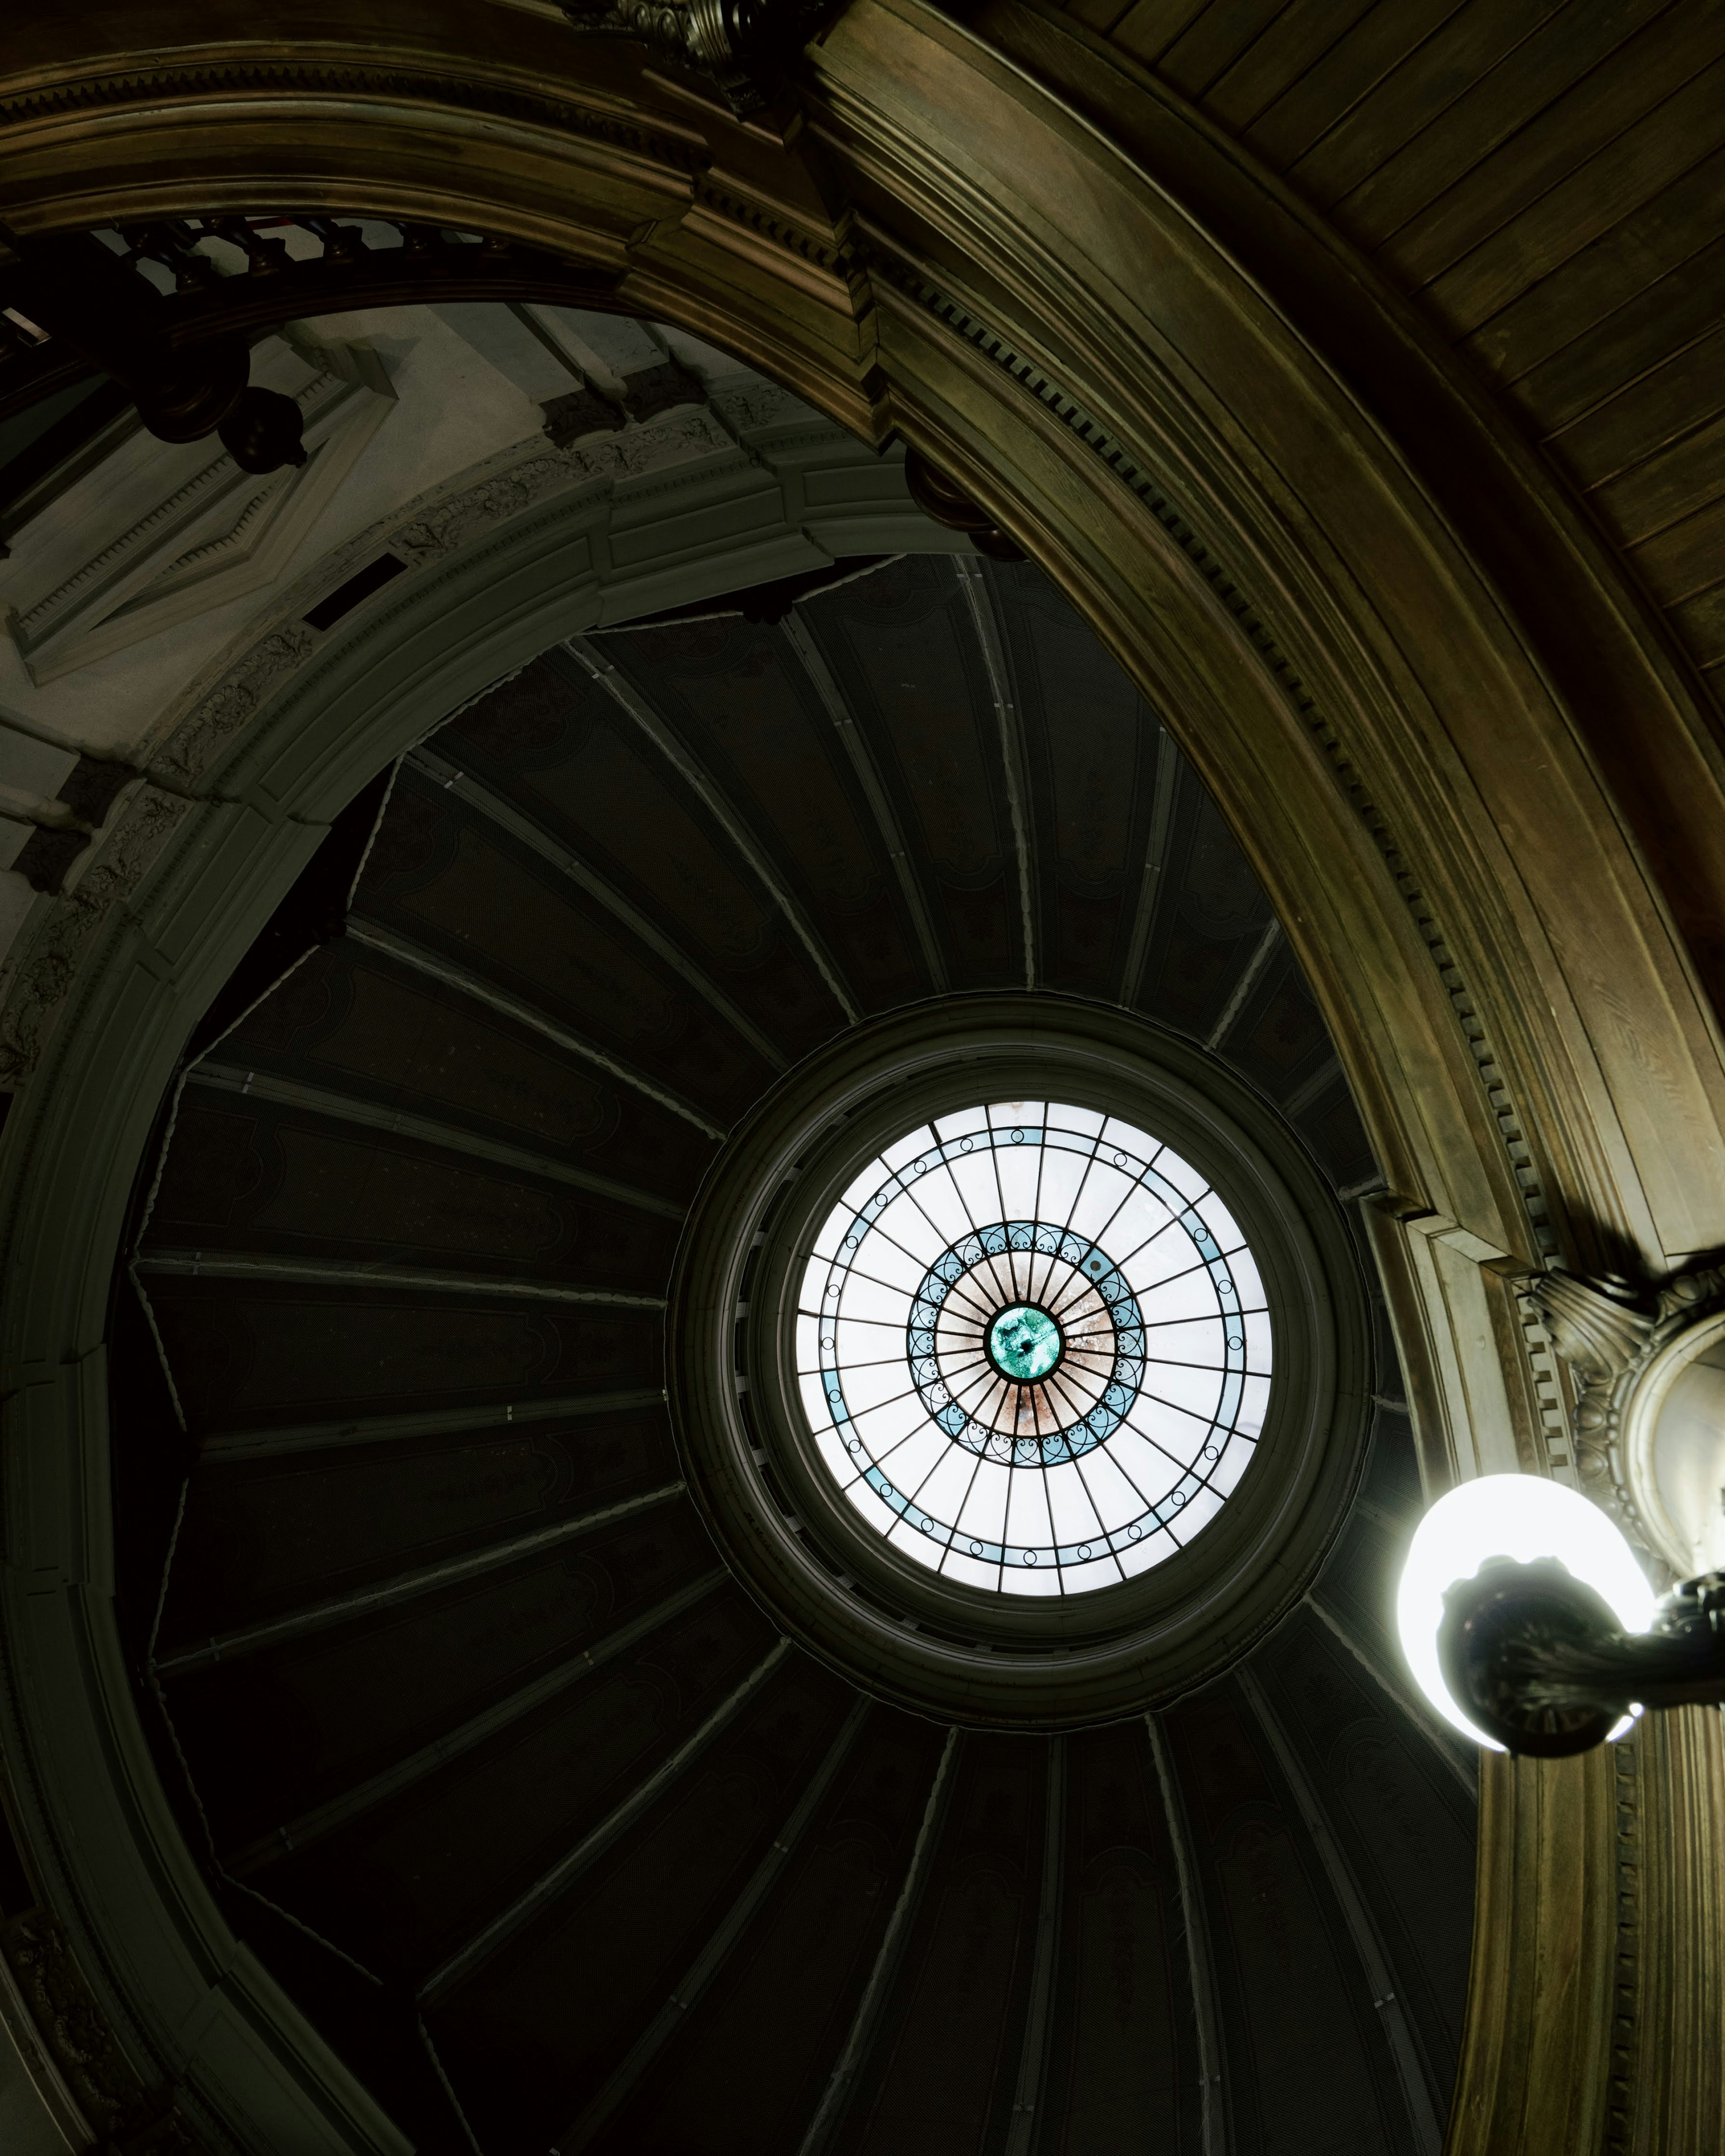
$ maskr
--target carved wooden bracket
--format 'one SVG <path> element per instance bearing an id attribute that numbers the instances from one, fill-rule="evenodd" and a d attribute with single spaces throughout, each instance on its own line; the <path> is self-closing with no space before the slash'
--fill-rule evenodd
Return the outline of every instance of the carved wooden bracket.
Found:
<path id="1" fill-rule="evenodd" d="M 1577 1383 L 1576 1454 L 1578 1472 L 1588 1496 L 1615 1516 L 1637 1544 L 1676 1573 L 1695 1569 L 1691 1553 L 1674 1546 L 1664 1507 L 1651 1481 L 1650 1430 L 1634 1443 L 1635 1425 L 1647 1422 L 1657 1373 L 1671 1362 L 1675 1344 L 1725 1309 L 1725 1264 L 1684 1273 L 1645 1293 L 1626 1281 L 1549 1273 L 1532 1283 L 1528 1291 L 1540 1309 L 1557 1352 L 1568 1365 Z"/>
<path id="2" fill-rule="evenodd" d="M 741 116 L 763 108 L 802 46 L 843 11 L 841 0 L 568 0 L 563 9 L 572 26 L 583 34 L 629 38 L 639 41 L 656 54 L 703 74 L 720 90 L 732 110 Z"/>

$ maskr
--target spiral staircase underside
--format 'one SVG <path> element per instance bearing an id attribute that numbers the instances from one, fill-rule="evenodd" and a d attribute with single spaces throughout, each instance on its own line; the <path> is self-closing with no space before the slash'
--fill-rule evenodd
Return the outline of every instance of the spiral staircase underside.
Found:
<path id="1" fill-rule="evenodd" d="M 878 1702 L 785 1640 L 729 1574 L 684 1486 L 663 1394 L 665 1302 L 681 1220 L 721 1137 L 798 1058 L 869 1016 L 931 997 L 1030 987 L 1128 1007 L 1203 1044 L 1276 1103 L 1343 1196 L 1371 1187 L 1374 1168 L 1325 1027 L 1246 863 L 1173 744 L 1076 616 L 1032 567 L 936 557 L 876 566 L 766 622 L 730 612 L 645 624 L 551 651 L 436 732 L 354 806 L 193 1044 L 115 1301 L 113 1408 L 121 1610 L 167 1780 L 231 1921 L 420 2148 L 667 2156 L 927 2151 L 1111 2156 L 1123 2149 L 1436 2153 L 1460 2041 L 1473 1899 L 1473 1767 L 1410 1707 L 1386 1627 L 1391 1573 L 1420 1495 L 1388 1331 L 1364 1480 L 1312 1594 L 1236 1672 L 1162 1714 L 1056 1738 L 952 1730 Z"/>

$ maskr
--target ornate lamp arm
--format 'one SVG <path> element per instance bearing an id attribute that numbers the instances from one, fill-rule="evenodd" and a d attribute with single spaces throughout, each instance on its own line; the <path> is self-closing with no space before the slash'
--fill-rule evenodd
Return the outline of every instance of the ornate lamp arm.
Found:
<path id="1" fill-rule="evenodd" d="M 1684 1582 L 1664 1598 L 1646 1634 L 1625 1634 L 1604 1599 L 1553 1558 L 1525 1563 L 1497 1558 L 1448 1589 L 1438 1642 L 1439 1661 L 1453 1697 L 1478 1728 L 1513 1753 L 1564 1757 L 1602 1743 L 1633 1702 L 1651 1708 L 1725 1701 L 1725 1573 L 1715 1572 Z"/>

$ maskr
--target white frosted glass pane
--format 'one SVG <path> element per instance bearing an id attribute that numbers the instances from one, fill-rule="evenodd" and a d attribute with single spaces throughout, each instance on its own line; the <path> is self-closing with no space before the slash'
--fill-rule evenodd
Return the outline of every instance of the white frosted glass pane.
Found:
<path id="1" fill-rule="evenodd" d="M 891 1172 L 878 1158 L 869 1163 L 840 1194 L 836 1204 L 854 1213 L 880 1189 L 883 1183 L 889 1180 Z"/>
<path id="2" fill-rule="evenodd" d="M 1267 1315 L 1249 1315 L 1245 1318 L 1248 1367 L 1255 1372 L 1268 1373 L 1272 1367 L 1271 1327 Z"/>
<path id="3" fill-rule="evenodd" d="M 799 1375 L 798 1384 L 805 1412 L 810 1428 L 816 1430 L 830 1427 L 833 1420 L 824 1391 L 818 1377 L 811 1374 Z"/>
<path id="4" fill-rule="evenodd" d="M 999 1590 L 999 1568 L 993 1564 L 986 1564 L 957 1549 L 948 1549 L 940 1569 L 944 1577 L 991 1593 Z"/>
<path id="5" fill-rule="evenodd" d="M 841 1488 L 851 1479 L 855 1471 L 836 1435 L 829 1430 L 816 1432 L 815 1442 L 822 1460 L 834 1481 Z"/>
<path id="6" fill-rule="evenodd" d="M 890 1532 L 887 1539 L 912 1559 L 932 1570 L 938 1569 L 944 1547 L 942 1543 L 932 1540 L 901 1520 Z"/>
<path id="7" fill-rule="evenodd" d="M 1095 1161 L 1071 1218 L 1071 1231 L 1088 1240 L 1102 1238 L 1111 1258 L 1127 1245 L 1112 1236 L 1110 1224 L 1136 1187 L 1129 1176 L 1100 1158 Z"/>
<path id="8" fill-rule="evenodd" d="M 936 1232 L 936 1248 L 942 1248 L 958 1240 L 971 1229 L 972 1222 L 947 1168 L 942 1164 L 912 1185 L 912 1200 L 922 1209 Z"/>
<path id="9" fill-rule="evenodd" d="M 1142 1540 L 1118 1548 L 1116 1553 L 1122 1570 L 1129 1577 L 1147 1571 L 1176 1553 L 1176 1545 L 1166 1533 L 1158 1532 L 1146 1536 Z"/>
<path id="10" fill-rule="evenodd" d="M 879 1235 L 872 1237 L 857 1271 L 900 1296 L 907 1317 L 909 1304 L 926 1278 L 928 1268 L 927 1256 L 905 1250 L 897 1242 Z"/>
<path id="11" fill-rule="evenodd" d="M 1009 1142 L 996 1145 L 995 1163 L 1006 1218 L 1010 1220 L 1028 1220 L 1038 1217 L 1038 1182 L 1043 1157 L 1042 1147 L 1028 1144 L 1017 1147 Z"/>
<path id="12" fill-rule="evenodd" d="M 917 1492 L 917 1504 L 947 1525 L 955 1525 L 977 1465 L 976 1457 L 963 1448 L 944 1440 L 944 1453 Z"/>
<path id="13" fill-rule="evenodd" d="M 1044 1563 L 1034 1567 L 1014 1563 L 1009 1563 L 1002 1568 L 1001 1580 L 1004 1592 L 1024 1596 L 1058 1596 L 1061 1591 L 1059 1568 Z"/>
<path id="14" fill-rule="evenodd" d="M 1106 1555 L 1087 1563 L 1068 1564 L 1061 1568 L 1060 1578 L 1064 1594 L 1068 1596 L 1084 1594 L 1121 1584 L 1122 1572 L 1112 1556 Z"/>
<path id="15" fill-rule="evenodd" d="M 948 1161 L 947 1170 L 971 1224 L 978 1229 L 997 1223 L 1001 1216 L 1001 1202 L 990 1154 L 985 1151 Z"/>
<path id="16" fill-rule="evenodd" d="M 1158 1154 L 1163 1149 L 1157 1140 L 1141 1128 L 1122 1118 L 1111 1116 L 1104 1117 L 1099 1134 L 1103 1150 L 1111 1156 L 1114 1151 L 1122 1150 L 1144 1162 Z"/>
<path id="17" fill-rule="evenodd" d="M 1209 1188 L 1207 1181 L 1193 1166 L 1171 1150 L 1165 1149 L 1158 1157 L 1155 1163 L 1156 1171 L 1189 1200 L 1203 1196 Z"/>
<path id="18" fill-rule="evenodd" d="M 1133 1182 L 1143 1175 L 1157 1150 L 1154 1143 L 1129 1127 L 1112 1121 L 1105 1127 L 1097 1149 L 1099 1160 Z"/>
<path id="19" fill-rule="evenodd" d="M 1246 1312 L 1261 1308 L 1266 1300 L 1261 1275 L 1249 1251 L 1236 1250 L 1229 1254 L 1226 1263 L 1232 1277 L 1240 1307 Z"/>
<path id="20" fill-rule="evenodd" d="M 848 1276 L 839 1312 L 842 1320 L 872 1320 L 881 1325 L 905 1324 L 909 1317 L 909 1299 L 901 1288 L 884 1285 L 855 1270 Z"/>
<path id="21" fill-rule="evenodd" d="M 1053 1539 L 1040 1472 L 1034 1470 L 1014 1470 L 1009 1504 L 1005 1539 L 1009 1544 L 1031 1548 L 1051 1547 Z"/>
<path id="22" fill-rule="evenodd" d="M 1111 1531 L 1134 1521 L 1149 1507 L 1156 1503 L 1181 1471 L 1173 1463 L 1162 1460 L 1129 1431 L 1117 1430 L 1106 1445 L 1082 1457 L 1082 1470 L 1105 1527 Z"/>
<path id="23" fill-rule="evenodd" d="M 1003 1539 L 1010 1472 L 1004 1465 L 986 1458 L 981 1460 L 957 1526 L 967 1537 L 996 1544 Z"/>
<path id="24" fill-rule="evenodd" d="M 1166 1405 L 1176 1407 L 1207 1421 L 1215 1414 L 1221 1395 L 1221 1381 L 1215 1373 L 1150 1360 L 1147 1362 L 1143 1390 Z"/>
<path id="25" fill-rule="evenodd" d="M 1065 1225 L 1089 1166 L 1089 1153 L 1065 1150 L 1057 1146 L 1045 1148 L 1039 1218 L 1056 1227 Z"/>
<path id="26" fill-rule="evenodd" d="M 890 1258 L 875 1253 L 872 1245 L 866 1261 L 867 1270 L 913 1289 L 949 1239 L 920 1204 L 906 1196 L 880 1218 L 880 1233 L 872 1241 L 886 1244 L 893 1254 Z"/>
<path id="27" fill-rule="evenodd" d="M 1065 1546 L 1095 1539 L 1102 1531 L 1075 1464 L 1067 1462 L 1050 1469 L 1044 1476 L 1055 1544 Z"/>
<path id="28" fill-rule="evenodd" d="M 987 1110 L 982 1106 L 941 1116 L 935 1120 L 935 1129 L 944 1141 L 988 1130 L 988 1126 Z"/>
<path id="29" fill-rule="evenodd" d="M 1210 1469 L 1210 1484 L 1224 1498 L 1231 1494 L 1255 1454 L 1255 1445 L 1250 1440 L 1236 1435 L 1230 1440 L 1219 1463 Z"/>
<path id="30" fill-rule="evenodd" d="M 846 1500 L 860 1516 L 881 1535 L 888 1535 L 898 1522 L 898 1514 L 875 1496 L 871 1487 L 865 1482 L 859 1481 L 848 1486 L 845 1493 Z"/>
<path id="31" fill-rule="evenodd" d="M 1219 1306 L 1210 1276 L 1200 1266 L 1193 1268 L 1191 1244 L 1182 1235 L 1167 1237 L 1152 1247 L 1157 1254 L 1180 1252 L 1183 1270 L 1175 1277 L 1161 1277 L 1142 1283 L 1136 1277 L 1137 1262 L 1130 1260 L 1121 1268 L 1133 1286 L 1146 1323 L 1173 1322 L 1216 1313 Z M 1165 1263 L 1161 1270 L 1165 1276 L 1168 1269 Z"/>
<path id="32" fill-rule="evenodd" d="M 1185 1408 L 1176 1408 L 1163 1399 L 1153 1399 L 1146 1393 L 1140 1393 L 1126 1412 L 1126 1423 L 1163 1446 L 1177 1460 L 1190 1460 L 1202 1445 L 1208 1445 L 1213 1425 L 1208 1414 L 1189 1414 Z M 1145 1378 L 1158 1373 L 1147 1371 Z"/>
<path id="33" fill-rule="evenodd" d="M 1188 1363 L 1219 1369 L 1225 1366 L 1230 1330 L 1219 1319 L 1209 1318 L 1147 1326 L 1145 1338 L 1146 1354 L 1158 1362 Z M 1236 1331 L 1231 1337 L 1240 1337 Z"/>
<path id="34" fill-rule="evenodd" d="M 886 1148 L 880 1158 L 880 1166 L 886 1172 L 896 1171 L 919 1155 L 932 1148 L 937 1142 L 936 1135 L 930 1125 L 921 1126 L 892 1145 Z"/>
<path id="35" fill-rule="evenodd" d="M 829 1316 L 815 1328 L 814 1336 L 829 1360 L 835 1355 L 842 1366 L 877 1361 L 893 1355 L 902 1361 L 906 1352 L 905 1314 L 882 1320 L 854 1315 L 846 1303 L 840 1306 L 840 1315 L 835 1319 Z M 901 1303 L 899 1308 L 907 1314 L 908 1306 Z"/>
<path id="36" fill-rule="evenodd" d="M 1245 1241 L 1243 1234 L 1235 1218 L 1213 1189 L 1199 1202 L 1197 1209 L 1221 1250 L 1229 1254 Z"/>
<path id="37" fill-rule="evenodd" d="M 926 1420 L 888 1450 L 875 1449 L 875 1461 L 901 1493 L 916 1502 L 920 1487 L 946 1452 L 951 1450 L 950 1440 Z"/>
<path id="38" fill-rule="evenodd" d="M 813 1318 L 799 1315 L 796 1322 L 795 1340 L 797 1367 L 800 1373 L 818 1368 L 820 1355 L 819 1342 L 824 1335 L 820 1327 Z"/>
<path id="39" fill-rule="evenodd" d="M 811 1255 L 818 1260 L 829 1259 L 835 1254 L 847 1227 L 850 1217 L 847 1212 L 835 1209 L 822 1225 L 811 1247 Z"/>
<path id="40" fill-rule="evenodd" d="M 1189 1542 L 1215 1517 L 1221 1509 L 1223 1498 L 1212 1489 L 1201 1489 L 1191 1496 L 1173 1524 L 1183 1540 Z"/>
<path id="41" fill-rule="evenodd" d="M 1098 1136 L 1105 1127 L 1107 1120 L 1102 1114 L 1068 1103 L 1050 1104 L 1047 1111 L 1047 1120 L 1051 1128 L 1065 1136 L 1074 1136 L 1086 1142 L 1085 1150 L 1089 1151 L 1088 1141 Z"/>
<path id="42" fill-rule="evenodd" d="M 988 1110 L 989 1123 L 995 1130 L 1009 1132 L 1014 1127 L 1040 1127 L 1045 1117 L 1045 1102 L 1021 1101 L 990 1103 Z"/>
<path id="43" fill-rule="evenodd" d="M 1261 1430 L 1268 1403 L 1270 1387 L 1268 1379 L 1249 1376 L 1244 1381 L 1241 1402 L 1235 1420 L 1235 1427 L 1246 1436 L 1255 1437 Z"/>
<path id="44" fill-rule="evenodd" d="M 916 1399 L 908 1368 L 901 1360 L 891 1363 L 867 1365 L 844 1368 L 841 1373 L 845 1401 L 854 1418 L 864 1418 L 869 1411 L 889 1401 Z"/>
<path id="45" fill-rule="evenodd" d="M 1140 1183 L 1132 1184 L 1115 1219 L 1109 1224 L 1103 1239 L 1111 1256 L 1122 1266 L 1131 1254 L 1144 1250 L 1153 1237 L 1168 1225 L 1171 1217 L 1166 1205 Z"/>

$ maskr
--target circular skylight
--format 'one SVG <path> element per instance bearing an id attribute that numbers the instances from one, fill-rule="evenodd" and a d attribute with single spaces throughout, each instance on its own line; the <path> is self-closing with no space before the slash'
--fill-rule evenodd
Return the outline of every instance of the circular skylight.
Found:
<path id="1" fill-rule="evenodd" d="M 1173 1555 L 1215 1518 L 1250 1462 L 1268 1403 L 1272 1342 L 1260 1274 L 1238 1225 L 1202 1175 L 1152 1136 L 1116 1118 L 1064 1104 L 1014 1101 L 940 1116 L 912 1130 L 857 1175 L 822 1226 L 803 1271 L 797 1324 L 798 1372 L 805 1412 L 821 1458 L 850 1505 L 892 1545 L 947 1578 L 1001 1593 L 1070 1596 L 1117 1584 Z"/>

